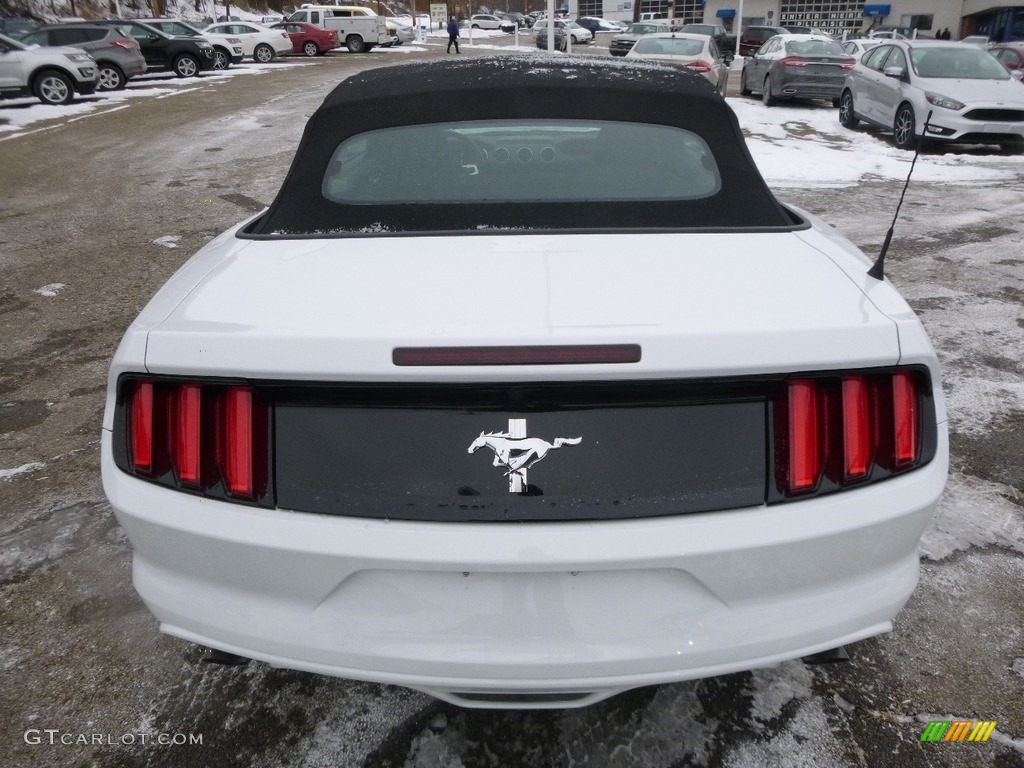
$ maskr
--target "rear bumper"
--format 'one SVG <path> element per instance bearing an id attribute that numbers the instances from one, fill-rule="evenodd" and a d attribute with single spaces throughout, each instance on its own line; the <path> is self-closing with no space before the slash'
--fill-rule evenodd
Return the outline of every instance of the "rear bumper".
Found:
<path id="1" fill-rule="evenodd" d="M 773 85 L 774 95 L 781 98 L 835 99 L 839 98 L 844 88 L 845 80 L 841 75 L 831 80 L 815 79 L 803 79 L 798 76 L 783 74 L 777 77 L 773 74 Z"/>
<path id="2" fill-rule="evenodd" d="M 939 449 L 934 461 L 917 471 L 861 489 L 784 505 L 629 521 L 526 524 L 480 524 L 393 522 L 260 509 L 188 496 L 132 478 L 113 466 L 110 431 L 103 432 L 102 465 L 104 489 L 133 546 L 135 587 L 166 633 L 279 666 L 350 678 L 413 687 L 466 706 L 560 707 L 586 704 L 629 688 L 709 676 L 774 664 L 886 631 L 918 582 L 917 544 L 945 482 L 948 454 L 945 423 L 939 425 Z"/>

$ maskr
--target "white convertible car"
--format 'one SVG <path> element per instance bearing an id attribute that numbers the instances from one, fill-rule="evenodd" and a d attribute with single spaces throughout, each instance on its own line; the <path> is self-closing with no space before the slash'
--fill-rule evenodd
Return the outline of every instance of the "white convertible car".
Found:
<path id="1" fill-rule="evenodd" d="M 410 687 L 470 707 L 578 707 L 631 688 L 751 669 L 811 655 L 887 631 L 918 582 L 917 544 L 945 482 L 948 459 L 946 418 L 935 355 L 919 321 L 890 283 L 867 276 L 870 261 L 831 227 L 775 200 L 750 159 L 734 114 L 704 78 L 671 66 L 584 58 L 512 56 L 377 68 L 345 79 L 311 118 L 290 172 L 269 209 L 211 241 L 165 284 L 128 330 L 112 363 L 102 442 L 103 487 L 134 548 L 134 585 L 167 634 L 271 665 Z"/>

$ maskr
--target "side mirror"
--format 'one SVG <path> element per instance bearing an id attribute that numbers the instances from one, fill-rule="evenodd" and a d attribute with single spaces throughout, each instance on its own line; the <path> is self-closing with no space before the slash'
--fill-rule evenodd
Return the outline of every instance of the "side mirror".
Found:
<path id="1" fill-rule="evenodd" d="M 724 53 L 723 59 L 727 65 L 731 65 L 734 60 L 734 55 L 731 53 Z"/>
<path id="2" fill-rule="evenodd" d="M 898 66 L 886 67 L 883 73 L 886 77 L 890 77 L 896 79 L 901 79 L 904 74 L 904 69 Z"/>

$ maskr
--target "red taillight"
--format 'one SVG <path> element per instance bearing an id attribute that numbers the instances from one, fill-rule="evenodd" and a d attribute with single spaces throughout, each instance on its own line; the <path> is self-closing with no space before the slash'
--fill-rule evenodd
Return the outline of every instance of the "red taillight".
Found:
<path id="1" fill-rule="evenodd" d="M 894 450 L 894 464 L 898 469 L 912 464 L 918 460 L 920 445 L 919 435 L 918 398 L 915 383 L 911 374 L 907 372 L 898 372 L 893 375 L 892 384 L 892 395 Z"/>
<path id="2" fill-rule="evenodd" d="M 864 479 L 870 472 L 873 461 L 873 441 L 871 425 L 870 398 L 870 388 L 864 376 L 847 376 L 842 379 L 843 469 L 843 481 L 848 482 Z"/>
<path id="3" fill-rule="evenodd" d="M 121 468 L 165 486 L 199 492 L 212 497 L 231 497 L 259 502 L 269 492 L 269 410 L 251 387 L 159 379 L 130 381 L 126 384 L 123 417 L 123 449 L 116 461 Z"/>
<path id="4" fill-rule="evenodd" d="M 253 417 L 252 390 L 244 387 L 231 387 L 224 395 L 224 415 L 222 455 L 222 469 L 227 489 L 232 495 L 250 498 L 254 495 L 253 446 Z"/>
<path id="5" fill-rule="evenodd" d="M 855 69 L 856 65 L 856 59 L 850 58 L 842 61 L 840 66 L 844 69 L 849 70 Z"/>
<path id="6" fill-rule="evenodd" d="M 775 408 L 774 429 L 777 488 L 784 497 L 804 496 L 814 493 L 825 493 L 886 478 L 919 466 L 926 451 L 923 422 L 924 404 L 923 378 L 920 373 L 908 370 L 872 371 L 790 380 L 778 394 Z"/>
<path id="7" fill-rule="evenodd" d="M 186 384 L 178 387 L 174 397 L 174 426 L 173 451 L 174 467 L 180 482 L 184 485 L 195 488 L 201 486 L 201 409 L 202 401 L 200 385 Z"/>
<path id="8" fill-rule="evenodd" d="M 820 480 L 823 464 L 820 440 L 818 390 L 814 381 L 810 380 L 790 381 L 788 395 L 788 451 L 789 457 L 787 485 L 789 493 L 799 493 L 813 490 Z"/>
<path id="9" fill-rule="evenodd" d="M 129 462 L 133 470 L 142 474 L 151 474 L 153 470 L 154 424 L 154 386 L 152 382 L 137 382 L 133 386 L 129 408 L 128 423 Z"/>
<path id="10" fill-rule="evenodd" d="M 789 56 L 782 59 L 779 63 L 783 66 L 794 67 L 803 67 L 808 66 L 811 62 L 801 57 L 793 56 Z"/>
<path id="11" fill-rule="evenodd" d="M 685 67 L 701 74 L 712 72 L 712 67 L 704 61 L 695 61 L 685 65 Z"/>
<path id="12" fill-rule="evenodd" d="M 126 40 L 111 40 L 111 45 L 125 49 L 131 49 L 137 45 L 134 41 Z"/>

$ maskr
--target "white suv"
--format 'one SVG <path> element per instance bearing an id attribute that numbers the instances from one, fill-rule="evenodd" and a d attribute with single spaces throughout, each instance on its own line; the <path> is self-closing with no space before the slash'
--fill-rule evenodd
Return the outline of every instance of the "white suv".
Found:
<path id="1" fill-rule="evenodd" d="M 97 76 L 98 68 L 94 58 L 80 49 L 71 47 L 47 47 L 29 48 L 19 42 L 0 34 L 0 96 L 14 96 L 35 95 L 45 104 L 59 105 L 71 102 L 76 91 L 81 95 L 93 94 L 97 87 Z"/>

